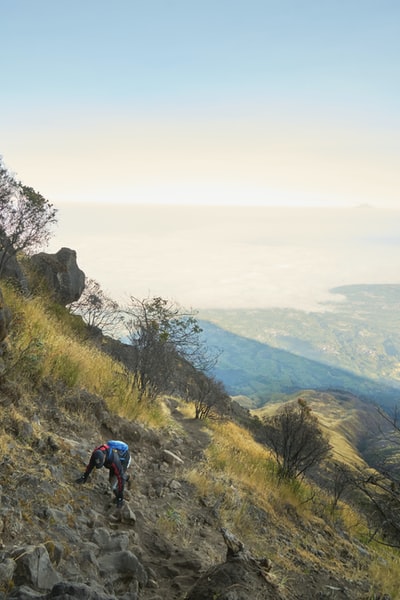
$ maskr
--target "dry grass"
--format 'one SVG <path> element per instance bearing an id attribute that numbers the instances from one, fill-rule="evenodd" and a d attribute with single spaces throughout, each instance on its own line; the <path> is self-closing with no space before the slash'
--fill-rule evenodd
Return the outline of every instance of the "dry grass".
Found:
<path id="1" fill-rule="evenodd" d="M 308 390 L 289 398 L 289 401 L 294 401 L 300 396 L 306 401 L 314 413 L 318 418 L 321 428 L 332 445 L 332 458 L 350 466 L 363 468 L 366 466 L 364 461 L 356 449 L 360 417 L 359 411 L 355 401 L 347 401 L 345 409 L 340 403 L 332 394 L 319 392 L 316 394 L 313 390 Z M 260 418 L 271 416 L 283 406 L 279 403 L 275 404 L 272 403 L 252 412 Z"/>
<path id="2" fill-rule="evenodd" d="M 175 537 L 178 533 L 180 538 L 183 531 L 187 526 L 187 516 L 182 509 L 178 509 L 172 506 L 168 506 L 162 515 L 158 518 L 157 523 L 157 528 L 165 535 L 169 537 Z"/>
<path id="3" fill-rule="evenodd" d="M 245 485 L 250 489 L 259 493 L 265 493 L 266 485 L 273 480 L 274 464 L 270 451 L 265 447 L 255 441 L 249 432 L 231 422 L 210 424 L 212 432 L 212 442 L 207 450 L 207 457 L 214 470 L 224 472 L 226 476 Z"/>
<path id="4" fill-rule="evenodd" d="M 249 433 L 232 423 L 211 423 L 207 423 L 212 433 L 212 440 L 206 454 L 206 460 L 186 474 L 187 479 L 196 487 L 199 496 L 214 514 L 218 516 L 220 524 L 235 532 L 256 554 L 269 556 L 280 570 L 292 571 L 297 568 L 304 575 L 303 565 L 319 570 L 321 560 L 314 554 L 315 548 L 323 549 L 330 566 L 331 571 L 339 576 L 370 580 L 377 592 L 391 593 L 393 600 L 400 599 L 399 591 L 400 585 L 399 558 L 390 551 L 387 559 L 382 560 L 380 551 L 369 547 L 370 559 L 362 556 L 352 564 L 343 563 L 340 552 L 352 552 L 353 546 L 336 531 L 336 523 L 340 531 L 344 530 L 355 543 L 359 540 L 360 548 L 368 530 L 367 525 L 362 516 L 350 506 L 340 503 L 333 517 L 330 510 L 330 495 L 306 482 L 278 482 L 275 477 L 272 458 L 268 450 L 255 442 Z M 280 536 L 294 540 L 289 546 L 280 543 Z M 294 553 L 298 567 L 294 567 L 293 559 Z M 180 408 L 189 413 L 188 408 Z"/>
<path id="5" fill-rule="evenodd" d="M 179 402 L 179 398 L 174 400 L 178 400 L 179 404 L 177 407 L 177 409 L 182 415 L 183 416 L 188 419 L 193 418 L 195 414 L 195 406 L 193 402 Z"/>
<path id="6" fill-rule="evenodd" d="M 379 556 L 372 561 L 369 568 L 369 579 L 377 593 L 384 588 L 386 594 L 393 600 L 400 600 L 400 556 L 398 552 L 386 552 L 379 551 Z"/>
<path id="7" fill-rule="evenodd" d="M 354 540 L 362 540 L 368 530 L 359 514 L 344 503 L 339 503 L 339 509 L 331 515 L 329 496 L 305 483 L 278 483 L 275 473 L 275 463 L 268 448 L 254 441 L 250 433 L 231 422 L 212 422 L 204 422 L 212 437 L 204 459 L 186 474 L 186 479 L 196 487 L 198 495 L 218 518 L 221 525 L 231 529 L 248 544 L 255 553 L 273 557 L 282 568 L 293 569 L 293 550 L 300 564 L 318 565 L 318 561 L 310 549 L 318 547 L 317 532 L 321 535 L 328 527 L 326 552 L 345 543 L 340 536 L 335 536 L 334 528 L 336 523 Z M 37 462 L 29 442 L 18 437 L 33 409 L 29 408 L 30 394 L 34 393 L 35 385 L 47 379 L 61 381 L 69 389 L 78 391 L 83 389 L 104 399 L 109 409 L 124 418 L 138 421 L 158 429 L 179 429 L 165 403 L 139 401 L 132 379 L 122 366 L 81 338 L 77 327 L 72 327 L 67 313 L 62 310 L 50 311 L 44 299 L 35 298 L 28 301 L 4 286 L 3 292 L 14 316 L 8 362 L 22 390 L 18 404 L 0 412 L 0 453 L 13 459 L 23 450 L 25 472 L 35 476 L 40 468 L 40 478 L 51 481 L 51 473 Z M 379 592 L 383 588 L 395 600 L 400 600 L 400 558 L 396 552 L 371 548 L 371 559 L 368 574 L 345 571 L 346 566 L 332 558 L 332 569 L 346 577 L 368 577 Z M 338 423 L 338 412 L 332 404 L 331 410 L 322 415 L 321 424 L 330 431 L 335 448 L 349 463 L 358 464 L 359 458 L 351 443 L 352 423 Z M 190 542 L 194 529 L 185 508 L 172 506 L 159 517 L 157 528 L 167 536 Z M 62 506 L 66 499 L 73 505 L 79 498 L 72 497 L 67 487 L 59 486 L 51 502 Z M 178 408 L 183 416 L 194 418 L 194 406 L 182 402 Z M 28 504 L 24 509 L 24 519 L 28 524 L 34 516 Z M 33 436 L 38 440 L 43 433 L 34 424 Z M 280 537 L 294 541 L 290 546 L 282 545 Z M 4 425 L 6 419 L 14 431 L 6 431 Z M 82 414 L 82 421 L 88 417 Z"/>
<path id="8" fill-rule="evenodd" d="M 290 505 L 292 511 L 297 514 L 298 508 L 301 504 L 301 495 L 298 488 L 289 485 L 278 485 L 274 472 L 274 463 L 268 449 L 254 441 L 249 432 L 230 422 L 222 423 L 211 422 L 209 426 L 212 434 L 212 440 L 206 452 L 206 460 L 187 473 L 187 480 L 196 487 L 199 495 L 219 518 L 221 526 L 227 526 L 248 541 L 255 550 L 265 553 L 266 538 L 263 532 L 265 527 L 282 523 L 288 530 L 294 527 L 286 518 L 285 513 Z M 305 504 L 302 508 L 303 512 L 307 511 Z"/>
<path id="9" fill-rule="evenodd" d="M 103 398 L 111 411 L 129 420 L 136 420 L 159 429 L 167 424 L 166 416 L 159 403 L 155 402 L 138 401 L 138 396 L 132 377 L 121 364 L 99 350 L 91 343 L 83 340 L 79 335 L 79 328 L 72 326 L 69 313 L 63 309 L 51 310 L 42 297 L 36 297 L 28 300 L 22 297 L 11 288 L 6 286 L 3 291 L 6 301 L 13 313 L 13 323 L 8 360 L 9 376 L 18 376 L 19 385 L 25 383 L 29 389 L 47 379 L 61 382 L 69 388 L 84 389 Z"/>

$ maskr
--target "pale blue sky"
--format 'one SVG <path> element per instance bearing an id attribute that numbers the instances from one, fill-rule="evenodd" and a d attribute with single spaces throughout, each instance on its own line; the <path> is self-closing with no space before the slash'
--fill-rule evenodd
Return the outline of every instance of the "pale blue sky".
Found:
<path id="1" fill-rule="evenodd" d="M 0 0 L 1 38 L 0 152 L 7 164 L 23 182 L 36 188 L 54 203 L 97 201 L 141 203 L 275 204 L 352 206 L 364 203 L 400 209 L 399 195 L 400 183 L 400 2 L 396 0 L 145 0 L 68 0 Z"/>

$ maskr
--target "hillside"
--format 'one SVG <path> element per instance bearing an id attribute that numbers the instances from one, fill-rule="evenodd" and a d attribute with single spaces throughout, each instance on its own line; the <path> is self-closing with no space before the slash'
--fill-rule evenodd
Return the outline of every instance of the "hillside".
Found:
<path id="1" fill-rule="evenodd" d="M 67 598 L 66 593 L 79 598 L 106 598 L 183 599 L 202 573 L 224 558 L 224 548 L 219 531 L 221 525 L 229 525 L 251 547 L 260 548 L 273 561 L 271 580 L 276 588 L 276 595 L 262 598 L 369 598 L 372 582 L 368 573 L 375 554 L 358 540 L 339 530 L 319 511 L 303 509 L 290 493 L 283 506 L 273 492 L 267 502 L 260 502 L 239 483 L 222 470 L 208 472 L 209 482 L 203 482 L 201 491 L 193 484 L 205 468 L 203 464 L 214 433 L 205 425 L 185 415 L 174 402 L 165 405 L 170 412 L 168 431 L 157 432 L 139 424 L 120 419 L 108 412 L 100 400 L 83 394 L 68 394 L 68 399 L 58 390 L 45 389 L 37 398 L 37 404 L 21 407 L 21 399 L 7 406 L 7 399 L 1 395 L 3 411 L 2 424 L 8 433 L 5 458 L 2 463 L 2 560 L 1 564 L 3 598 L 27 598 L 21 584 L 42 592 L 41 598 Z M 93 447 L 107 437 L 124 437 L 133 451 L 132 481 L 121 521 L 116 521 L 104 474 L 98 473 L 83 487 L 78 487 L 72 482 L 82 469 Z M 37 577 L 32 567 L 22 562 L 22 557 L 33 553 L 33 548 L 42 550 L 40 561 L 46 566 L 45 573 Z M 177 459 L 167 462 L 165 450 L 172 450 Z M 17 566 L 11 578 L 14 560 Z M 54 591 L 43 595 L 48 588 Z"/>
<path id="2" fill-rule="evenodd" d="M 226 383 L 232 395 L 246 395 L 253 399 L 257 405 L 268 400 L 276 394 L 292 392 L 294 386 L 322 389 L 332 387 L 344 388 L 378 402 L 390 404 L 397 402 L 400 390 L 399 365 L 400 348 L 398 344 L 400 337 L 400 285 L 354 285 L 331 290 L 339 300 L 320 307 L 321 311 L 308 313 L 293 309 L 239 310 L 201 310 L 202 324 L 207 342 L 223 351 L 216 369 L 216 376 Z"/>
<path id="3" fill-rule="evenodd" d="M 5 288 L 5 298 L 15 317 L 4 359 L 9 368 L 0 385 L 1 422 L 0 437 L 1 510 L 0 515 L 0 599 L 162 600 L 257 599 L 286 600 L 341 598 L 367 600 L 386 597 L 396 600 L 400 586 L 398 553 L 372 541 L 367 517 L 344 501 L 333 511 L 329 489 L 307 481 L 294 485 L 277 481 L 272 457 L 267 447 L 253 439 L 250 431 L 230 420 L 202 421 L 193 419 L 194 407 L 180 398 L 164 397 L 152 404 L 139 403 L 131 386 L 125 389 L 122 366 L 101 351 L 101 342 L 91 343 L 82 325 L 62 309 L 40 298 L 25 300 L 12 290 Z M 119 513 L 112 503 L 106 472 L 96 470 L 84 486 L 75 483 L 95 446 L 110 438 L 126 440 L 134 457 L 124 507 Z M 226 528 L 241 540 L 252 556 L 246 561 L 229 561 L 220 527 Z M 368 468 L 357 447 L 354 423 L 347 437 L 337 428 L 338 451 L 343 451 L 345 436 L 349 462 Z M 312 400 L 332 408 L 333 398 L 314 395 Z M 336 419 L 342 422 L 344 413 L 338 400 Z M 348 399 L 346 409 L 356 405 Z M 266 557 L 261 563 L 251 557 Z"/>
<path id="4" fill-rule="evenodd" d="M 295 401 L 299 396 L 308 403 L 312 410 L 318 417 L 321 426 L 333 444 L 332 453 L 334 459 L 349 465 L 356 465 L 361 469 L 370 464 L 383 452 L 382 439 L 386 439 L 390 436 L 391 427 L 380 418 L 375 405 L 364 401 L 357 396 L 348 392 L 330 391 L 320 392 L 309 388 L 298 393 L 286 397 L 285 402 Z M 261 418 L 275 414 L 283 404 L 280 402 L 267 404 L 251 412 Z"/>

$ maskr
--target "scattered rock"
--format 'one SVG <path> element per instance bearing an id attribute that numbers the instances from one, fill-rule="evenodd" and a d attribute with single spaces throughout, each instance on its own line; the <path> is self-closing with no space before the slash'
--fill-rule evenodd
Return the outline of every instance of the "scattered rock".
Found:
<path id="1" fill-rule="evenodd" d="M 164 449 L 162 453 L 162 460 L 170 465 L 183 465 L 184 461 L 178 456 L 172 452 L 166 449 Z"/>
<path id="2" fill-rule="evenodd" d="M 271 566 L 269 559 L 258 559 L 253 557 L 244 547 L 243 543 L 223 527 L 221 531 L 227 548 L 226 562 L 210 569 L 200 578 L 187 595 L 187 600 L 208 600 L 213 597 L 222 600 L 247 600 L 251 598 L 263 598 L 263 600 L 284 600 L 275 584 L 270 581 L 268 576 Z"/>
<path id="3" fill-rule="evenodd" d="M 133 581 L 137 581 L 141 587 L 145 586 L 148 579 L 147 574 L 145 569 L 136 556 L 132 552 L 125 550 L 117 552 L 104 554 L 99 561 L 100 572 L 101 576 L 106 578 L 114 584 L 120 579 L 126 582 L 130 580 Z"/>
<path id="4" fill-rule="evenodd" d="M 19 422 L 4 415 L 11 409 L 2 403 L 4 426 L 14 433 L 0 460 L 0 600 L 210 600 L 215 597 L 221 600 L 281 600 L 281 593 L 288 600 L 335 597 L 363 600 L 369 597 L 368 575 L 362 583 L 342 580 L 323 568 L 331 558 L 359 571 L 366 573 L 371 556 L 357 550 L 350 540 L 339 539 L 344 555 L 330 555 L 332 539 L 299 518 L 299 531 L 305 533 L 305 540 L 297 541 L 284 527 L 278 533 L 272 515 L 250 504 L 245 512 L 265 533 L 266 542 L 276 558 L 284 548 L 286 562 L 293 564 L 293 571 L 279 574 L 280 564 L 274 565 L 278 573 L 271 572 L 269 559 L 255 557 L 244 548 L 244 543 L 226 529 L 221 531 L 226 548 L 226 559 L 217 559 L 221 537 L 219 530 L 223 497 L 205 493 L 200 498 L 193 484 L 186 480 L 182 464 L 188 470 L 199 461 L 199 451 L 206 448 L 209 438 L 198 421 L 181 417 L 180 425 L 187 435 L 179 434 L 179 450 L 172 452 L 161 448 L 172 447 L 176 436 L 158 432 L 109 414 L 104 401 L 83 391 L 47 388 Z M 125 438 L 132 450 L 131 476 L 122 509 L 116 510 L 104 472 L 93 472 L 90 483 L 84 486 L 74 485 L 75 476 L 87 460 L 87 455 L 98 439 Z M 298 550 L 306 544 L 320 569 L 310 567 L 310 561 Z M 236 502 L 240 501 L 232 485 L 228 490 Z M 277 586 L 275 582 L 284 580 L 284 587 Z M 36 438 L 39 426 L 41 445 Z M 24 402 L 18 399 L 18 408 Z"/>
<path id="5" fill-rule="evenodd" d="M 16 585 L 27 585 L 39 590 L 49 591 L 60 580 L 60 576 L 56 572 L 53 567 L 47 549 L 43 544 L 36 546 L 27 546 L 16 550 L 13 557 L 16 564 L 14 579 Z"/>

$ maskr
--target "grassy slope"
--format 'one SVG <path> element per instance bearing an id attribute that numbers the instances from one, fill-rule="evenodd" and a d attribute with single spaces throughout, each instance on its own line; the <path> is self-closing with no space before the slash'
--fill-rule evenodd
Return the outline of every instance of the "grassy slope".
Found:
<path id="1" fill-rule="evenodd" d="M 286 398 L 288 402 L 294 401 L 299 397 L 306 400 L 313 413 L 317 416 L 321 426 L 333 447 L 333 458 L 345 464 L 363 468 L 367 465 L 358 448 L 367 435 L 379 435 L 379 428 L 382 424 L 378 416 L 375 406 L 361 401 L 351 394 L 345 394 L 330 392 L 317 392 L 313 390 L 302 390 L 300 394 L 295 394 Z M 273 415 L 282 403 L 273 403 L 251 412 L 260 417 Z"/>

